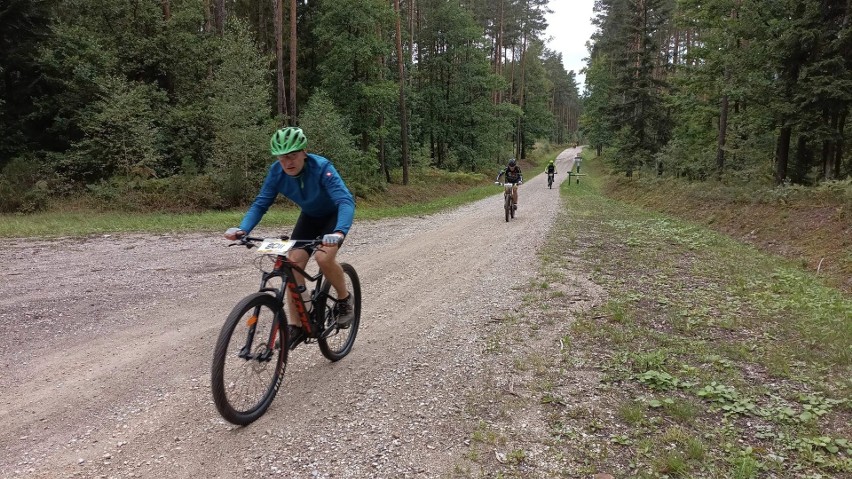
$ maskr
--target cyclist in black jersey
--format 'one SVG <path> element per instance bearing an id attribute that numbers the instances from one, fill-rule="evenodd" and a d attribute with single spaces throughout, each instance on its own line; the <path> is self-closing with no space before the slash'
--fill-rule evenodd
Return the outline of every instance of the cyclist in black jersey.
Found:
<path id="1" fill-rule="evenodd" d="M 523 178 L 521 170 L 514 158 L 511 158 L 508 163 L 507 167 L 500 171 L 495 182 L 499 183 L 501 177 L 505 175 L 505 183 L 509 183 L 513 184 L 512 189 L 514 203 L 516 208 L 518 204 L 518 185 L 523 182 Z"/>
<path id="2" fill-rule="evenodd" d="M 547 166 L 546 171 L 547 174 L 556 174 L 556 169 L 555 165 L 554 160 L 550 160 Z"/>

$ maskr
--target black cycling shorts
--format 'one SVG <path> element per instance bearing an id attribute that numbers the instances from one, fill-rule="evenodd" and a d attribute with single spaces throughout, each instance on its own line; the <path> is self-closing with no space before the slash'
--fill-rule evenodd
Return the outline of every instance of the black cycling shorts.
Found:
<path id="1" fill-rule="evenodd" d="M 319 238 L 326 234 L 332 233 L 337 223 L 337 211 L 336 213 L 321 217 L 316 217 L 301 213 L 299 216 L 292 232 L 291 238 L 297 240 L 311 240 Z M 306 251 L 311 255 L 314 248 L 306 247 Z M 342 247 L 342 240 L 337 246 Z"/>

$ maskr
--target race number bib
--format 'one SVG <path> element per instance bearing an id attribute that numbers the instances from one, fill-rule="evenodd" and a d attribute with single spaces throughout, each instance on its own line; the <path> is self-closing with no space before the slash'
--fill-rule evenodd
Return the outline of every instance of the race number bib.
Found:
<path id="1" fill-rule="evenodd" d="M 286 241 L 279 239 L 264 239 L 260 246 L 258 248 L 257 252 L 263 254 L 268 254 L 283 255 L 295 245 L 295 241 L 290 240 Z"/>

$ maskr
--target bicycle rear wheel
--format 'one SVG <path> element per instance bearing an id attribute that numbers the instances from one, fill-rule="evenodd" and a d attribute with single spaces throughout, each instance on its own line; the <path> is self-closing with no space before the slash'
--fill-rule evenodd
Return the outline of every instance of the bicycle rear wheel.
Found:
<path id="1" fill-rule="evenodd" d="M 214 352 L 211 375 L 211 386 L 215 405 L 222 417 L 233 424 L 246 425 L 261 417 L 269 407 L 279 388 L 285 372 L 287 359 L 287 348 L 279 346 L 287 343 L 285 321 L 281 306 L 272 295 L 264 293 L 256 293 L 243 299 L 233 308 L 221 330 Z"/>
<path id="2" fill-rule="evenodd" d="M 334 307 L 336 303 L 336 294 L 333 294 L 330 283 L 326 281 L 319 296 L 326 299 L 317 306 L 318 318 L 323 318 L 326 335 L 318 340 L 318 344 L 323 355 L 331 361 L 338 361 L 347 355 L 351 350 L 357 334 L 360 323 L 361 303 L 361 294 L 360 281 L 354 268 L 346 263 L 341 263 L 344 273 L 344 277 L 347 289 L 353 296 L 354 317 L 349 327 L 344 329 L 337 326 L 337 315 Z"/>

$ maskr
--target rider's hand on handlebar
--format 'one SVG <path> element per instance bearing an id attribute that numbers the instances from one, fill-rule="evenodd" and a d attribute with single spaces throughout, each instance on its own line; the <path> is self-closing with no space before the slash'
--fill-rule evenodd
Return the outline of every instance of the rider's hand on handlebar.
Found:
<path id="1" fill-rule="evenodd" d="M 334 232 L 336 233 L 326 234 L 324 235 L 322 241 L 323 246 L 336 246 L 343 241 L 344 237 L 343 233 Z"/>
<path id="2" fill-rule="evenodd" d="M 238 228 L 229 228 L 225 233 L 225 238 L 232 241 L 236 240 L 243 237 L 246 233 Z"/>

